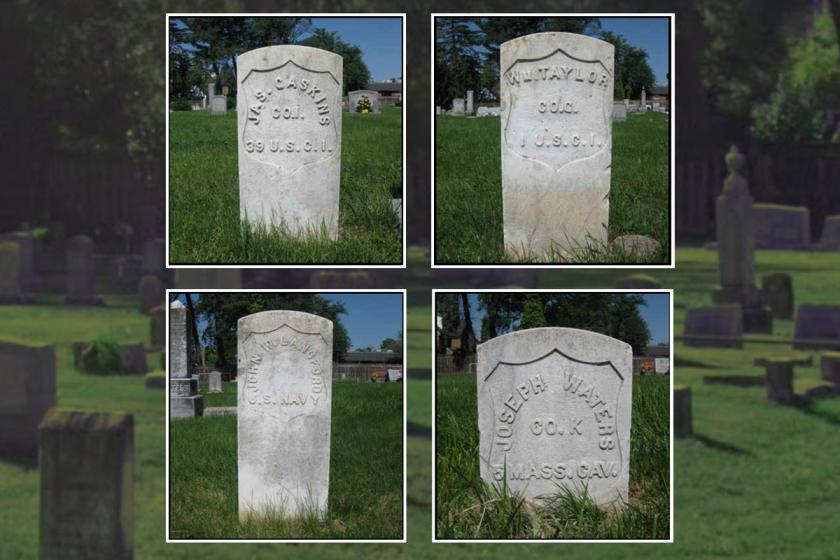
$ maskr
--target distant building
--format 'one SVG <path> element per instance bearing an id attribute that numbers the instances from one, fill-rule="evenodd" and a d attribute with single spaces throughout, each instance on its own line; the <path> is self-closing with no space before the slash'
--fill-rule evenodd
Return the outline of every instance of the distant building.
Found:
<path id="1" fill-rule="evenodd" d="M 654 85 L 647 93 L 647 103 L 649 104 L 658 103 L 663 106 L 669 103 L 670 99 L 670 89 L 669 85 Z"/>
<path id="2" fill-rule="evenodd" d="M 398 82 L 396 78 L 394 81 L 374 82 L 367 84 L 364 89 L 378 92 L 380 104 L 388 106 L 392 106 L 402 101 L 403 84 L 400 78 Z"/>

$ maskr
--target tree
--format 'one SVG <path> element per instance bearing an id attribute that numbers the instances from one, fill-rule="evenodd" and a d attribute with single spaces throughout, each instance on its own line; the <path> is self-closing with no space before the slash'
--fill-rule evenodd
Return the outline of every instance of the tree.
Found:
<path id="1" fill-rule="evenodd" d="M 615 66 L 614 95 L 615 99 L 635 98 L 640 96 L 643 86 L 649 91 L 655 84 L 655 76 L 647 61 L 648 53 L 643 49 L 635 47 L 628 43 L 622 35 L 605 31 L 600 34 L 603 40 L 612 44 L 615 49 Z"/>
<path id="2" fill-rule="evenodd" d="M 384 352 L 392 352 L 398 354 L 402 354 L 403 350 L 402 331 L 399 332 L 398 339 L 390 338 L 384 339 L 380 345 L 380 350 Z"/>
<path id="3" fill-rule="evenodd" d="M 481 62 L 481 57 L 478 50 L 479 36 L 475 27 L 470 20 L 459 18 L 443 18 L 436 20 L 435 35 L 435 105 L 450 107 L 452 99 L 462 98 L 468 89 L 477 90 L 481 84 L 479 67 Z"/>
<path id="4" fill-rule="evenodd" d="M 451 334 L 456 332 L 460 323 L 460 303 L 458 293 L 437 293 L 436 314 L 442 318 L 442 328 L 445 333 Z"/>
<path id="5" fill-rule="evenodd" d="M 522 316 L 519 328 L 524 329 L 547 327 L 548 325 L 543 309 L 544 304 L 542 299 L 539 294 L 530 294 L 525 297 L 525 301 L 523 307 Z"/>
<path id="6" fill-rule="evenodd" d="M 336 32 L 330 32 L 323 28 L 316 28 L 311 36 L 302 41 L 302 45 L 323 49 L 338 54 L 343 57 L 343 74 L 344 78 L 343 91 L 345 95 L 350 91 L 365 89 L 371 78 L 370 72 L 362 57 L 362 51 L 358 46 L 352 45 L 340 39 Z"/>

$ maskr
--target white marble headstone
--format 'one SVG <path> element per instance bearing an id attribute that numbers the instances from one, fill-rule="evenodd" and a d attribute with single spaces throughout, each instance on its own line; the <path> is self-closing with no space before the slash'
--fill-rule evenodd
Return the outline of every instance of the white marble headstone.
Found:
<path id="1" fill-rule="evenodd" d="M 531 34 L 501 44 L 501 133 L 504 240 L 506 251 L 515 256 L 542 256 L 549 252 L 562 255 L 573 254 L 590 245 L 604 245 L 607 241 L 609 209 L 613 97 L 614 47 L 604 41 L 576 34 L 552 32 Z"/>
<path id="2" fill-rule="evenodd" d="M 237 57 L 239 86 L 237 100 L 240 216 L 243 221 L 281 227 L 293 233 L 304 233 L 325 227 L 330 237 L 335 237 L 338 232 L 341 145 L 342 57 L 323 50 L 296 45 L 266 47 L 250 51 Z"/>
<path id="3" fill-rule="evenodd" d="M 292 517 L 304 512 L 314 511 L 321 514 L 326 513 L 329 481 L 333 324 L 325 318 L 297 311 L 267 311 L 243 317 L 238 323 L 238 489 L 240 520 L 271 515 Z"/>
<path id="4" fill-rule="evenodd" d="M 477 389 L 480 440 L 479 457 L 481 478 L 489 484 L 500 487 L 506 477 L 509 491 L 537 501 L 556 495 L 561 485 L 574 493 L 580 493 L 586 485 L 591 498 L 600 505 L 618 505 L 628 497 L 632 386 L 632 349 L 627 343 L 596 333 L 570 328 L 541 328 L 519 331 L 495 338 L 478 346 Z"/>

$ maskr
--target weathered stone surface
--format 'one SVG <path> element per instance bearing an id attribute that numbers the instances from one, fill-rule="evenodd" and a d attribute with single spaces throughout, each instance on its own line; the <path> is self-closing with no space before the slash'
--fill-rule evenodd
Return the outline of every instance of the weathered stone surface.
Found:
<path id="1" fill-rule="evenodd" d="M 38 426 L 47 410 L 56 405 L 56 362 L 55 347 L 50 345 L 25 343 L 8 339 L 0 339 L 0 414 L 0 457 L 25 464 L 36 464 L 38 457 Z"/>
<path id="2" fill-rule="evenodd" d="M 557 494 L 560 485 L 579 493 L 587 484 L 589 494 L 596 503 L 603 505 L 618 503 L 628 498 L 632 380 L 632 350 L 628 344 L 596 333 L 568 328 L 542 328 L 519 331 L 498 337 L 478 346 L 477 398 L 480 439 L 479 462 L 482 479 L 489 484 L 500 486 L 506 474 L 509 492 L 523 492 L 526 499 L 539 500 Z"/>
<path id="3" fill-rule="evenodd" d="M 208 393 L 222 393 L 222 376 L 221 372 L 214 371 L 209 373 L 208 378 Z"/>
<path id="4" fill-rule="evenodd" d="M 226 115 L 227 111 L 227 100 L 226 96 L 215 95 L 210 98 L 209 106 L 211 115 L 221 116 Z"/>
<path id="5" fill-rule="evenodd" d="M 158 238 L 154 238 L 146 241 L 143 245 L 142 254 L 143 258 L 142 265 L 142 273 L 159 276 L 163 273 L 166 267 L 165 258 L 165 240 Z"/>
<path id="6" fill-rule="evenodd" d="M 452 108 L 449 114 L 457 115 L 461 115 L 465 114 L 465 100 L 462 98 L 457 98 L 452 100 Z"/>
<path id="7" fill-rule="evenodd" d="M 771 250 L 807 250 L 811 249 L 810 218 L 810 210 L 805 207 L 787 206 L 774 204 L 756 203 L 753 207 L 753 221 L 755 229 L 755 248 Z"/>
<path id="8" fill-rule="evenodd" d="M 121 373 L 128 374 L 143 374 L 147 373 L 147 365 L 144 344 L 141 342 L 131 344 L 121 345 L 120 350 L 120 359 L 119 368 Z"/>
<path id="9" fill-rule="evenodd" d="M 392 201 L 392 207 L 399 227 L 402 227 L 403 222 L 402 218 L 403 214 L 403 198 L 393 198 Z"/>
<path id="10" fill-rule="evenodd" d="M 613 105 L 612 118 L 613 122 L 622 122 L 626 121 L 627 117 L 627 104 L 623 101 L 614 101 Z"/>
<path id="11" fill-rule="evenodd" d="M 654 369 L 656 374 L 666 374 L 670 373 L 670 358 L 654 358 Z"/>
<path id="12" fill-rule="evenodd" d="M 21 303 L 23 300 L 23 293 L 21 283 L 21 274 L 22 258 L 20 245 L 13 242 L 0 242 L 0 304 L 7 303 Z"/>
<path id="13" fill-rule="evenodd" d="M 152 347 L 155 348 L 162 347 L 165 343 L 166 331 L 165 333 L 166 324 L 166 307 L 161 305 L 150 310 L 150 338 Z"/>
<path id="14" fill-rule="evenodd" d="M 380 107 L 378 94 L 376 91 L 364 90 L 355 90 L 357 91 L 348 92 L 348 110 L 355 113 L 361 112 L 359 108 L 359 103 L 363 98 L 367 98 L 370 102 L 371 107 L 369 112 L 376 113 L 380 113 Z"/>
<path id="15" fill-rule="evenodd" d="M 40 559 L 61 560 L 121 559 L 130 560 L 133 556 L 134 501 L 134 458 L 133 419 L 132 415 L 53 409 L 48 413 L 40 427 L 41 450 L 40 517 Z"/>
<path id="16" fill-rule="evenodd" d="M 501 108 L 502 182 L 505 249 L 513 255 L 541 255 L 548 252 L 566 254 L 593 245 L 606 246 L 609 215 L 610 170 L 611 166 L 614 47 L 609 43 L 585 36 L 567 33 L 539 33 L 514 39 L 501 45 Z"/>
<path id="17" fill-rule="evenodd" d="M 803 304 L 798 306 L 795 319 L 793 348 L 817 348 L 840 349 L 840 305 L 825 305 Z"/>
<path id="18" fill-rule="evenodd" d="M 620 278 L 614 282 L 614 287 L 618 289 L 658 289 L 662 288 L 661 283 L 655 278 L 651 276 L 642 274 L 636 274 Z"/>
<path id="19" fill-rule="evenodd" d="M 94 265 L 94 242 L 87 237 L 81 235 L 71 238 L 67 243 L 67 270 L 66 277 L 67 291 L 65 302 L 72 305 L 102 305 L 102 299 L 96 295 L 96 283 Z"/>
<path id="20" fill-rule="evenodd" d="M 673 405 L 674 415 L 674 436 L 677 438 L 683 438 L 693 436 L 692 402 L 691 399 L 691 388 L 687 386 L 674 386 L 674 401 Z"/>
<path id="21" fill-rule="evenodd" d="M 492 107 L 480 106 L 476 112 L 476 116 L 482 117 L 483 116 L 493 116 L 497 117 L 501 116 L 501 107 Z"/>
<path id="22" fill-rule="evenodd" d="M 176 300 L 170 304 L 169 311 L 170 330 L 169 337 L 169 378 L 170 392 L 169 396 L 170 412 L 170 420 L 182 418 L 193 418 L 202 414 L 203 410 L 203 397 L 197 393 L 198 389 L 197 379 L 192 379 L 192 356 L 194 350 L 188 331 L 190 322 L 189 312 L 180 301 Z"/>
<path id="23" fill-rule="evenodd" d="M 265 47 L 247 52 L 237 57 L 239 86 L 237 98 L 239 151 L 240 219 L 248 223 L 282 227 L 293 233 L 300 233 L 324 227 L 332 238 L 338 234 L 339 190 L 341 154 L 341 129 L 342 57 L 323 50 L 297 45 Z"/>
<path id="24" fill-rule="evenodd" d="M 840 352 L 825 352 L 821 358 L 821 378 L 835 384 L 840 384 Z"/>
<path id="25" fill-rule="evenodd" d="M 192 268 L 190 269 L 176 269 L 175 276 L 175 288 L 191 290 L 196 289 L 238 289 L 242 287 L 241 269 L 220 269 L 198 268 Z"/>
<path id="26" fill-rule="evenodd" d="M 781 319 L 788 320 L 793 319 L 794 305 L 794 299 L 793 284 L 791 276 L 785 273 L 774 273 L 762 276 L 761 298 L 763 303 L 771 309 L 774 319 Z"/>
<path id="27" fill-rule="evenodd" d="M 441 115 L 441 113 L 442 111 L 440 106 L 436 106 L 436 115 Z"/>
<path id="28" fill-rule="evenodd" d="M 165 288 L 158 276 L 151 275 L 147 275 L 142 277 L 139 283 L 138 288 L 139 311 L 145 314 L 149 314 L 152 309 L 160 306 L 164 303 L 165 297 Z"/>
<path id="29" fill-rule="evenodd" d="M 204 410 L 204 417 L 221 416 L 237 416 L 237 406 L 230 406 L 228 407 L 209 407 Z"/>
<path id="30" fill-rule="evenodd" d="M 35 262 L 36 247 L 38 244 L 31 231 L 13 231 L 0 234 L 0 244 L 8 243 L 12 243 L 18 246 L 19 250 L 17 267 L 18 277 L 18 284 L 22 292 L 26 292 L 32 289 L 36 277 Z M 5 263 L 0 262 L 0 271 L 11 270 L 11 268 L 7 268 Z"/>
<path id="31" fill-rule="evenodd" d="M 329 482 L 333 323 L 316 315 L 293 311 L 266 311 L 241 318 L 238 323 L 238 389 L 238 488 L 240 520 L 268 515 L 295 516 L 303 511 L 326 512 Z"/>
<path id="32" fill-rule="evenodd" d="M 820 241 L 817 247 L 819 250 L 830 251 L 840 251 L 840 215 L 834 215 L 825 217 L 825 220 Z"/>
<path id="33" fill-rule="evenodd" d="M 465 110 L 468 115 L 473 115 L 474 111 L 474 90 L 467 90 L 466 95 L 466 105 Z"/>
<path id="34" fill-rule="evenodd" d="M 686 309 L 684 325 L 684 342 L 685 346 L 741 348 L 742 344 L 743 330 L 742 314 L 740 306 L 735 304 L 725 304 L 698 308 Z"/>
<path id="35" fill-rule="evenodd" d="M 626 255 L 634 255 L 639 257 L 648 258 L 658 255 L 662 250 L 661 244 L 656 240 L 648 236 L 640 235 L 624 235 L 616 238 L 610 244 L 612 251 Z"/>
<path id="36" fill-rule="evenodd" d="M 768 400 L 781 404 L 787 405 L 793 403 L 795 399 L 793 388 L 793 366 L 790 361 L 783 359 L 770 359 L 765 366 L 767 395 Z"/>

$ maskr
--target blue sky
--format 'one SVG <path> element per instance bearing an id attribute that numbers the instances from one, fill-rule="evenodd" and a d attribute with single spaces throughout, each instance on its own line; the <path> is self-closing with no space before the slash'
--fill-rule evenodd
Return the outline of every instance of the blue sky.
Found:
<path id="1" fill-rule="evenodd" d="M 617 18 L 601 17 L 601 24 L 602 30 L 622 35 L 631 45 L 644 49 L 648 54 L 648 61 L 655 75 L 657 85 L 665 85 L 669 82 L 667 75 L 669 71 L 668 65 L 669 41 L 668 32 L 669 22 L 668 18 Z"/>
<path id="2" fill-rule="evenodd" d="M 402 294 L 398 293 L 365 294 L 359 293 L 319 293 L 327 300 L 344 303 L 348 313 L 341 316 L 342 323 L 347 328 L 351 341 L 351 349 L 370 347 L 377 349 L 385 338 L 392 338 L 397 339 L 400 332 L 403 328 L 403 319 Z M 199 318 L 198 330 L 203 333 L 207 323 Z M 178 299 L 185 303 L 184 295 L 179 295 Z M 194 294 L 193 299 L 195 303 L 198 297 Z"/>
<path id="3" fill-rule="evenodd" d="M 402 20 L 398 18 L 337 17 L 333 18 L 316 17 L 311 19 L 313 27 L 322 27 L 330 31 L 336 32 L 345 42 L 358 46 L 363 51 L 363 58 L 371 73 L 372 81 L 379 81 L 402 76 Z"/>
<path id="4" fill-rule="evenodd" d="M 670 313 L 669 294 L 643 294 L 646 304 L 640 307 L 640 314 L 645 320 L 651 333 L 650 345 L 657 345 L 661 342 L 670 345 Z M 470 293 L 469 298 L 472 320 L 476 335 L 480 336 L 481 320 L 484 314 L 478 310 L 478 294 Z"/>

